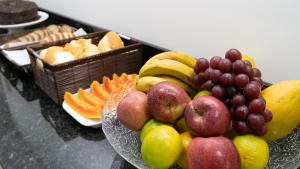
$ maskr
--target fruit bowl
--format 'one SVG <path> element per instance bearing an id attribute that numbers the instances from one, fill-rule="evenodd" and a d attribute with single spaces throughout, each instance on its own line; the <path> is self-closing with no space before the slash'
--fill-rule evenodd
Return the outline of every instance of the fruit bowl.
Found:
<path id="1" fill-rule="evenodd" d="M 103 120 L 102 129 L 105 134 L 107 139 L 117 153 L 134 166 L 141 169 L 147 169 L 149 168 L 145 163 L 142 158 L 140 151 L 141 147 L 140 134 L 141 133 L 132 131 L 126 128 L 121 124 L 117 118 L 116 107 L 111 107 L 105 106 L 103 114 Z M 267 169 L 297 169 L 300 165 L 300 125 L 291 134 L 286 137 L 275 142 L 272 142 L 269 144 L 270 148 L 270 157 Z M 110 98 L 107 103 L 111 102 Z M 176 168 L 176 166 L 173 167 Z"/>

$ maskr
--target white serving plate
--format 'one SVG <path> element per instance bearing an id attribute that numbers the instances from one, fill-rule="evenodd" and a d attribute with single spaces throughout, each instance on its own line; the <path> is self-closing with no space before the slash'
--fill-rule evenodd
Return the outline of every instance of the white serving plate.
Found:
<path id="1" fill-rule="evenodd" d="M 102 120 L 90 119 L 84 117 L 79 114 L 74 110 L 64 101 L 62 105 L 63 109 L 79 123 L 84 126 L 89 127 L 98 128 L 102 126 Z M 76 93 L 74 94 L 72 95 L 76 97 L 77 97 L 77 93 Z M 90 89 L 86 89 L 85 91 L 90 92 Z"/>
<path id="2" fill-rule="evenodd" d="M 48 13 L 42 11 L 38 11 L 38 13 L 39 19 L 37 20 L 32 21 L 18 24 L 2 25 L 0 25 L 0 28 L 20 28 L 33 25 L 40 23 L 44 21 L 49 17 Z"/>

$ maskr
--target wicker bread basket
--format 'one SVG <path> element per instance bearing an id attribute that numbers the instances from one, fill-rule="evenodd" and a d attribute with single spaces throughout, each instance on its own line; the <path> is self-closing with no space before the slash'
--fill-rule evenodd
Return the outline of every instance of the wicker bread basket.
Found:
<path id="1" fill-rule="evenodd" d="M 102 76 L 107 76 L 111 77 L 113 73 L 117 73 L 118 75 L 124 72 L 127 73 L 137 73 L 142 64 L 142 55 L 143 45 L 135 40 L 122 38 L 125 45 L 125 47 L 120 49 L 109 51 L 110 52 L 101 53 L 84 58 L 56 65 L 51 65 L 39 59 L 39 51 L 52 46 L 62 46 L 74 39 L 78 39 L 82 38 L 91 39 L 93 44 L 97 44 L 107 32 L 96 32 L 87 35 L 45 44 L 39 44 L 31 46 L 27 48 L 29 52 L 31 61 L 31 66 L 33 71 L 34 81 L 44 92 L 58 104 L 62 104 L 64 92 L 68 91 L 75 93 L 79 87 L 84 88 L 88 88 L 92 81 L 95 80 L 102 81 Z M 41 62 L 43 66 L 39 66 Z"/>

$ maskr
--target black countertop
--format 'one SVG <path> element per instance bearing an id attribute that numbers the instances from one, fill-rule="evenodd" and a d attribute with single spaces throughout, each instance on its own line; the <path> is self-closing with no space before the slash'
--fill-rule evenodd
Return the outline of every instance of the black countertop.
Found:
<path id="1" fill-rule="evenodd" d="M 103 169 L 112 168 L 134 168 L 117 154 L 110 145 L 106 139 L 104 134 L 101 128 L 94 129 L 81 126 L 59 106 L 57 105 L 33 83 L 32 76 L 25 74 L 13 66 L 0 55 L 0 163 L 4 169 L 19 169 L 23 168 L 36 169 L 44 168 L 67 169 L 94 169 L 99 168 Z"/>

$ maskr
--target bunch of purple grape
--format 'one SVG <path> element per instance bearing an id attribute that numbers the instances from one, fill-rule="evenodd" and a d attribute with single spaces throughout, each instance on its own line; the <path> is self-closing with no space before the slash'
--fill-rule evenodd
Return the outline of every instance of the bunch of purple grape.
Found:
<path id="1" fill-rule="evenodd" d="M 194 70 L 196 74 L 193 81 L 194 85 L 198 86 L 210 91 L 213 96 L 221 100 L 228 108 L 231 113 L 231 118 L 233 122 L 233 129 L 239 134 L 244 134 L 253 133 L 260 136 L 264 135 L 267 131 L 265 123 L 271 121 L 272 117 L 272 113 L 266 108 L 266 103 L 264 99 L 260 94 L 263 86 L 263 81 L 261 78 L 261 73 L 259 69 L 253 68 L 250 62 L 246 60 L 241 60 L 242 56 L 238 50 L 234 49 L 229 49 L 226 53 L 224 58 L 217 56 L 212 57 L 210 61 L 204 58 L 198 58 Z"/>

